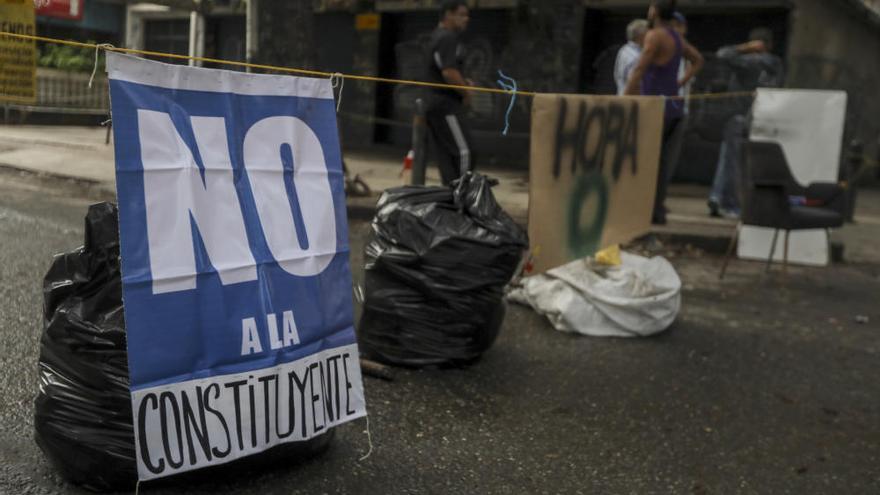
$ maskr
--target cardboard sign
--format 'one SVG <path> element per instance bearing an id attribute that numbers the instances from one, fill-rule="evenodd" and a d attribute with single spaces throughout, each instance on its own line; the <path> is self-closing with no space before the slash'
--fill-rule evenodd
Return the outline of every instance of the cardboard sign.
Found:
<path id="1" fill-rule="evenodd" d="M 253 74 L 165 64 L 112 53 L 107 55 L 114 124 L 124 301 L 139 479 L 147 480 L 225 462 L 265 450 L 280 443 L 305 440 L 366 414 L 353 321 L 352 294 L 342 169 L 332 92 L 329 80 Z"/>
<path id="2" fill-rule="evenodd" d="M 33 103 L 36 99 L 36 47 L 34 41 L 4 36 L 0 36 L 0 101 L 5 101 L 21 103 Z M 33 0 L 0 0 L 0 31 L 26 35 L 35 35 L 35 21 Z"/>
<path id="3" fill-rule="evenodd" d="M 533 268 L 530 274 L 540 273 L 578 258 L 588 256 L 607 246 L 628 241 L 649 230 L 657 177 L 664 108 L 661 98 L 542 94 L 534 97 L 532 111 L 529 206 L 529 234 L 532 250 Z"/>

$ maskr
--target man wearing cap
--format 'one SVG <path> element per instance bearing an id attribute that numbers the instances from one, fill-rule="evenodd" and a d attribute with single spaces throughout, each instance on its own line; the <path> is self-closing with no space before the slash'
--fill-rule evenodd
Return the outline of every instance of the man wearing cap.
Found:
<path id="1" fill-rule="evenodd" d="M 784 72 L 782 60 L 771 52 L 772 44 L 772 32 L 766 28 L 756 28 L 749 33 L 749 41 L 738 45 L 723 46 L 716 54 L 719 61 L 727 66 L 731 72 L 727 89 L 732 92 L 753 91 L 759 87 L 780 87 L 783 83 Z M 742 144 L 748 131 L 750 110 L 752 101 L 751 97 L 728 99 L 734 108 L 734 115 L 727 120 L 717 166 L 708 201 L 710 215 L 737 218 L 740 212 L 738 178 L 742 153 Z"/>

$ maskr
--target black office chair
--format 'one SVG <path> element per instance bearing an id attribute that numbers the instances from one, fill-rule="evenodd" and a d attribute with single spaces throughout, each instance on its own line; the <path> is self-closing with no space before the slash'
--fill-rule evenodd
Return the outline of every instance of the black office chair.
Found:
<path id="1" fill-rule="evenodd" d="M 787 272 L 789 233 L 794 230 L 815 229 L 829 229 L 842 226 L 844 222 L 846 201 L 843 187 L 836 183 L 814 182 L 805 187 L 800 185 L 791 174 L 781 145 L 777 143 L 745 141 L 743 166 L 740 172 L 741 218 L 727 251 L 719 278 L 723 278 L 732 253 L 737 242 L 742 225 L 749 225 L 773 228 L 774 233 L 765 271 L 769 271 L 775 251 L 779 230 L 785 231 L 784 245 L 783 270 Z M 829 254 L 831 249 L 829 232 Z"/>

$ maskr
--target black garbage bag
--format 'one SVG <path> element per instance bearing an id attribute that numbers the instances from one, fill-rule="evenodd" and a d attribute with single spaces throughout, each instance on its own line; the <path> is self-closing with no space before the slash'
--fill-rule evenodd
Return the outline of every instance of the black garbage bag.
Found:
<path id="1" fill-rule="evenodd" d="M 358 330 L 359 347 L 366 356 L 387 363 L 414 367 L 430 365 L 453 366 L 468 364 L 481 356 L 494 342 L 504 317 L 503 290 L 520 264 L 528 244 L 527 234 L 498 205 L 491 191 L 493 181 L 481 175 L 469 173 L 454 183 L 452 188 L 408 186 L 386 190 L 378 202 L 370 240 L 366 247 L 366 278 L 364 309 Z"/>
<path id="2" fill-rule="evenodd" d="M 39 363 L 39 391 L 35 401 L 35 440 L 52 464 L 71 482 L 96 491 L 132 489 L 137 481 L 135 452 L 119 257 L 118 219 L 116 206 L 108 202 L 90 206 L 85 222 L 85 242 L 82 247 L 56 257 L 44 280 L 44 330 L 41 340 Z M 282 461 L 288 463 L 313 456 L 325 451 L 334 435 L 332 430 L 308 441 L 285 444 L 260 454 L 219 466 L 174 476 L 172 480 L 192 479 L 200 476 L 233 475 L 239 471 Z"/>
<path id="3" fill-rule="evenodd" d="M 36 442 L 67 479 L 92 489 L 108 489 L 131 486 L 136 479 L 135 455 L 119 260 L 118 230 L 116 208 L 113 204 L 103 203 L 91 207 L 86 218 L 84 245 L 74 251 L 57 256 L 44 279 L 44 332 L 42 336 L 39 363 L 40 390 L 35 403 Z"/>

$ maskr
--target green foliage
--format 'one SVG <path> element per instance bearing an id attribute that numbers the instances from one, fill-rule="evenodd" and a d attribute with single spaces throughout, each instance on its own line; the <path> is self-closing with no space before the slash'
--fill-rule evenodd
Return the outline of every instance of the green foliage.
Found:
<path id="1" fill-rule="evenodd" d="M 94 65 L 95 50 L 88 48 L 83 48 L 66 45 L 51 44 L 47 44 L 41 47 L 38 62 L 39 66 L 44 67 L 55 68 L 68 71 L 79 72 L 91 72 Z M 99 57 L 98 66 L 98 71 L 104 71 L 104 57 Z"/>

